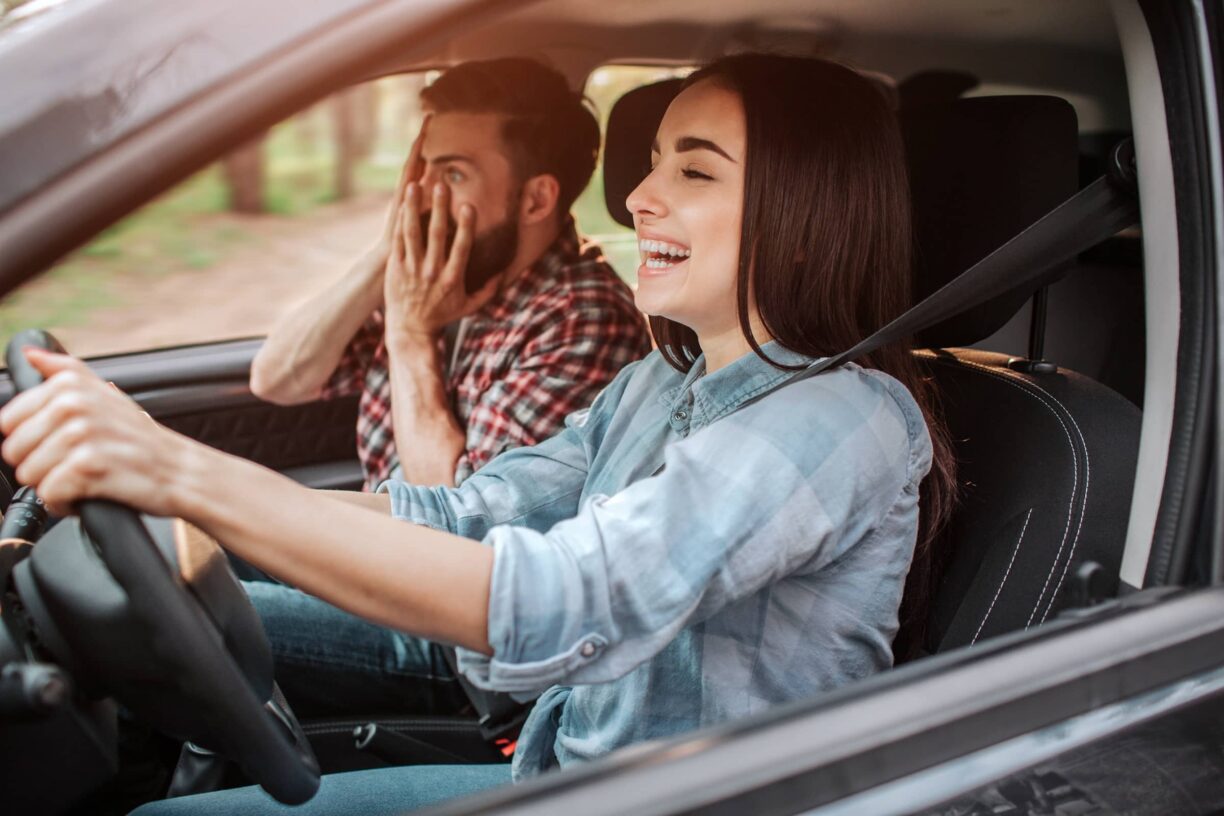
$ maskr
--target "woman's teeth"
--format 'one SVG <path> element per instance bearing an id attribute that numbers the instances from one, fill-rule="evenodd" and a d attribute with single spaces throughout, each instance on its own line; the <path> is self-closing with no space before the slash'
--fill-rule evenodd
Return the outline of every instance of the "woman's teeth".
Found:
<path id="1" fill-rule="evenodd" d="M 639 240 L 639 249 L 643 256 L 645 265 L 649 268 L 666 268 L 680 262 L 689 257 L 691 253 L 689 249 L 667 242 L 655 240 Z"/>

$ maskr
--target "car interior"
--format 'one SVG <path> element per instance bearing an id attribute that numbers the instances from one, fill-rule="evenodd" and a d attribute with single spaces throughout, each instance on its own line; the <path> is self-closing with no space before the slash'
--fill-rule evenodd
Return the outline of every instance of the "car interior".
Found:
<path id="1" fill-rule="evenodd" d="M 905 138 L 916 227 L 915 303 L 926 298 L 1100 178 L 1109 176 L 1129 138 L 1134 140 L 1144 223 L 1074 249 L 1069 258 L 918 332 L 916 351 L 935 386 L 957 455 L 962 495 L 938 546 L 948 555 L 923 642 L 906 646 L 921 655 L 938 655 L 1027 630 L 1154 583 L 1193 581 L 1195 563 L 1151 565 L 1163 517 L 1160 505 L 1173 429 L 1180 307 L 1175 225 L 1157 207 L 1172 186 L 1160 82 L 1149 62 L 1142 18 L 1123 4 L 954 0 L 925 4 L 775 0 L 737 5 L 680 0 L 587 3 L 580 0 L 545 0 L 495 13 L 444 40 L 428 39 L 348 80 L 356 81 L 509 54 L 539 56 L 562 69 L 577 88 L 602 64 L 686 67 L 738 49 L 782 50 L 841 59 L 872 74 L 894 101 Z M 179 793 L 254 780 L 285 802 L 308 798 L 316 774 L 411 763 L 507 761 L 513 734 L 478 716 L 415 718 L 368 715 L 297 722 L 274 690 L 268 647 L 218 549 L 182 525 L 100 507 L 52 528 L 12 570 L 17 601 L 3 606 L 12 643 L 0 644 L 4 661 L 59 666 L 73 679 L 75 704 L 4 726 L 0 757 L 20 741 L 30 762 L 11 766 L 5 778 L 38 774 L 41 759 L 71 747 L 79 777 L 56 798 L 42 785 L 36 801 L 63 808 L 113 774 L 114 699 L 169 734 L 190 737 L 174 782 Z M 184 434 L 269 466 L 313 487 L 352 489 L 360 482 L 353 456 L 355 397 L 290 407 L 261 404 L 245 387 L 257 339 L 120 355 L 90 362 L 160 421 Z M 667 79 L 632 89 L 608 111 L 601 176 L 608 212 L 621 226 L 633 225 L 623 200 L 648 169 L 649 141 L 682 80 Z M 140 539 L 163 561 L 131 559 L 119 539 Z M 19 389 L 21 361 L 9 356 L 11 376 Z"/>

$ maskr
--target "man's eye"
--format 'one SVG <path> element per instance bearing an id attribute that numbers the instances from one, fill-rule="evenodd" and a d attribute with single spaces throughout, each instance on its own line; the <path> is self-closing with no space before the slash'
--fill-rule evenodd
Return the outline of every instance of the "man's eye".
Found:
<path id="1" fill-rule="evenodd" d="M 445 178 L 447 182 L 452 184 L 462 182 L 465 178 L 464 174 L 456 168 L 448 168 L 445 173 Z"/>
<path id="2" fill-rule="evenodd" d="M 691 168 L 682 170 L 682 175 L 687 179 L 712 180 L 712 177 L 700 171 Z"/>

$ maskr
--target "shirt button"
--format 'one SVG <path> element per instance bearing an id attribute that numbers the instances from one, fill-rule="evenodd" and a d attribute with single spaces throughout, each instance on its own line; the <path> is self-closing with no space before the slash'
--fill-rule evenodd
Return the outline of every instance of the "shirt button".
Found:
<path id="1" fill-rule="evenodd" d="M 595 644 L 589 641 L 583 644 L 580 651 L 583 657 L 590 657 L 594 656 L 596 649 Z"/>

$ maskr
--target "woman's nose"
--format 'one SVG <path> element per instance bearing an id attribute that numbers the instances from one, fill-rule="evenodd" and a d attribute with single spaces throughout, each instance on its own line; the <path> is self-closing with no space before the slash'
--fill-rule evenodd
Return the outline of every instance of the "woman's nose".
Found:
<path id="1" fill-rule="evenodd" d="M 627 196 L 626 206 L 632 215 L 657 217 L 666 214 L 666 208 L 657 193 L 655 179 L 655 171 L 651 170 L 633 191 Z"/>

